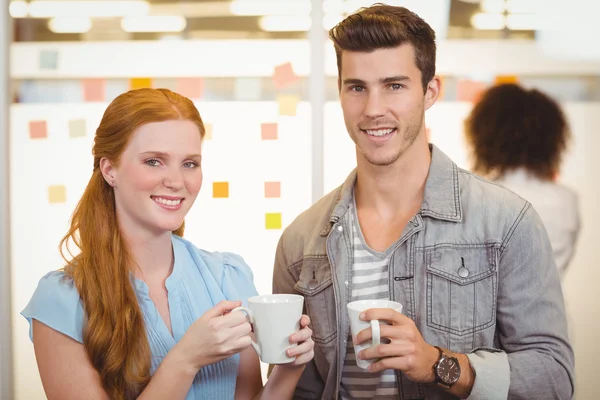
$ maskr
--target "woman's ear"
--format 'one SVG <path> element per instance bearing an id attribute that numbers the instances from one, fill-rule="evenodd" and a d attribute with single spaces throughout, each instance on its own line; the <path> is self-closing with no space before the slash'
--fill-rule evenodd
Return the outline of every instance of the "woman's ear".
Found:
<path id="1" fill-rule="evenodd" d="M 100 160 L 99 167 L 101 172 L 106 182 L 112 187 L 116 187 L 116 170 L 109 159 L 104 157 Z"/>

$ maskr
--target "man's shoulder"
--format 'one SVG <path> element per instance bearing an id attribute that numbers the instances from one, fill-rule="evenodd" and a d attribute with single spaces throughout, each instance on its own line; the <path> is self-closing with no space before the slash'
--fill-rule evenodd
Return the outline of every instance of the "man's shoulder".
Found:
<path id="1" fill-rule="evenodd" d="M 514 192 L 499 183 L 488 180 L 472 172 L 459 168 L 459 179 L 461 202 L 463 209 L 463 213 L 479 215 L 483 219 L 495 220 L 499 222 L 512 223 L 526 210 L 531 206 L 528 201 Z"/>
<path id="2" fill-rule="evenodd" d="M 297 216 L 285 229 L 282 235 L 283 246 L 287 249 L 295 248 L 302 249 L 308 243 L 313 242 L 316 238 L 321 237 L 323 233 L 329 225 L 329 221 L 334 208 L 339 200 L 341 186 L 340 186 L 324 196 L 307 209 Z"/>

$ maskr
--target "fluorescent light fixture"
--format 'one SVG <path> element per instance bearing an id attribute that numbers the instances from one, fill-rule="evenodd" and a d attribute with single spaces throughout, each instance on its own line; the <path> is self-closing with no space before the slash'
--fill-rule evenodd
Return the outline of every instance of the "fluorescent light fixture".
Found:
<path id="1" fill-rule="evenodd" d="M 537 30 L 542 28 L 541 23 L 542 22 L 539 16 L 532 14 L 510 14 L 507 16 L 506 23 L 507 27 L 512 30 Z"/>
<path id="2" fill-rule="evenodd" d="M 545 5 L 542 1 L 538 0 L 507 0 L 507 10 L 511 13 L 540 13 Z"/>
<path id="3" fill-rule="evenodd" d="M 83 33 L 87 32 L 91 29 L 92 25 L 92 21 L 90 18 L 82 17 L 78 18 L 66 17 L 58 17 L 48 20 L 48 27 L 52 32 L 57 33 Z"/>
<path id="4" fill-rule="evenodd" d="M 146 15 L 150 7 L 148 2 L 139 0 L 127 1 L 112 1 L 108 0 L 100 1 L 36 1 L 32 1 L 29 5 L 29 16 L 40 18 L 65 17 L 118 17 L 142 15 Z"/>
<path id="5" fill-rule="evenodd" d="M 273 0 L 233 0 L 230 6 L 231 13 L 235 15 L 254 16 L 305 16 L 310 14 L 311 10 L 311 2 L 307 0 L 295 0 L 291 1 Z"/>
<path id="6" fill-rule="evenodd" d="M 23 18 L 27 16 L 28 14 L 28 3 L 25 1 L 11 1 L 9 5 L 9 12 L 12 18 Z"/>
<path id="7" fill-rule="evenodd" d="M 505 28 L 505 19 L 503 14 L 489 13 L 476 13 L 471 19 L 471 23 L 476 29 L 483 30 L 500 30 Z"/>
<path id="8" fill-rule="evenodd" d="M 126 17 L 121 20 L 121 26 L 124 31 L 132 33 L 135 32 L 180 32 L 184 30 L 187 24 L 185 17 L 179 16 L 138 16 L 134 17 Z"/>
<path id="9" fill-rule="evenodd" d="M 311 28 L 311 18 L 307 16 L 267 15 L 260 18 L 259 23 L 260 28 L 264 31 L 271 32 L 307 31 Z"/>
<path id="10" fill-rule="evenodd" d="M 481 9 L 484 13 L 503 13 L 505 10 L 505 1 L 503 0 L 482 0 L 480 5 Z"/>

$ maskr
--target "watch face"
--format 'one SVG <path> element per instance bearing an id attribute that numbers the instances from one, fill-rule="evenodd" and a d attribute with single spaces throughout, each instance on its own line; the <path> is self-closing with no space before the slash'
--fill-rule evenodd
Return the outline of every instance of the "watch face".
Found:
<path id="1" fill-rule="evenodd" d="M 437 374 L 440 380 L 445 384 L 449 385 L 453 384 L 457 382 L 460 376 L 460 367 L 457 358 L 443 358 L 437 367 Z"/>

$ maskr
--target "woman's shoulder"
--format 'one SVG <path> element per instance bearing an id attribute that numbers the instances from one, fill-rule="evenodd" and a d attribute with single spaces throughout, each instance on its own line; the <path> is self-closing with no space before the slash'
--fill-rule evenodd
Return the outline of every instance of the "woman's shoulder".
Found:
<path id="1" fill-rule="evenodd" d="M 205 266 L 217 282 L 222 288 L 227 286 L 246 287 L 252 289 L 248 292 L 253 296 L 255 291 L 253 271 L 245 261 L 241 255 L 231 252 L 210 251 L 199 248 L 189 241 L 180 237 L 174 236 L 174 240 L 181 251 L 184 247 L 190 254 L 194 260 L 195 264 L 199 267 Z"/>

